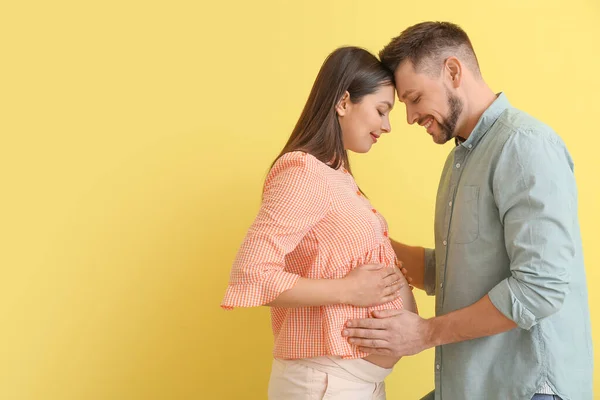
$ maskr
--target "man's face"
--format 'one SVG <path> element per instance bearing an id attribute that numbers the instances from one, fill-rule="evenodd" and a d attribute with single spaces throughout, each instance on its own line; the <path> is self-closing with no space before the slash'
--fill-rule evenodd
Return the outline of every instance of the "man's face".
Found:
<path id="1" fill-rule="evenodd" d="M 457 135 L 457 124 L 463 109 L 463 101 L 451 91 L 451 87 L 446 80 L 443 67 L 438 76 L 433 76 L 427 73 L 415 71 L 413 63 L 405 60 L 395 71 L 396 87 L 399 99 L 406 106 L 407 122 L 411 124 L 417 123 L 425 128 L 432 137 L 435 143 L 444 144 Z"/>

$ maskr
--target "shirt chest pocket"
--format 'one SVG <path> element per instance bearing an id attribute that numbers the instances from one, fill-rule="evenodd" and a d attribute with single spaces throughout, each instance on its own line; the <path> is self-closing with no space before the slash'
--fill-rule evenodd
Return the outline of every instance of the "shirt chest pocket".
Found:
<path id="1" fill-rule="evenodd" d="M 451 223 L 451 242 L 458 244 L 467 244 L 475 241 L 479 236 L 479 186 L 464 186 L 459 188 L 454 202 L 454 206 Z"/>

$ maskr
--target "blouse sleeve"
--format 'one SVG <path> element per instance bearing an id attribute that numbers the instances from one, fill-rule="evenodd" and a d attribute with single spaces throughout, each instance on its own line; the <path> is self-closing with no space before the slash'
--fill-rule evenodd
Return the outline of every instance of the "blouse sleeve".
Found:
<path id="1" fill-rule="evenodd" d="M 228 309 L 235 307 L 250 307 L 264 305 L 274 300 L 283 292 L 292 288 L 301 277 L 285 271 L 285 256 L 294 250 L 308 232 L 328 213 L 331 202 L 326 177 L 321 170 L 322 166 L 318 160 L 301 152 L 293 152 L 283 155 L 273 166 L 266 179 L 261 207 L 238 252 L 231 271 L 229 284 L 221 307 Z"/>

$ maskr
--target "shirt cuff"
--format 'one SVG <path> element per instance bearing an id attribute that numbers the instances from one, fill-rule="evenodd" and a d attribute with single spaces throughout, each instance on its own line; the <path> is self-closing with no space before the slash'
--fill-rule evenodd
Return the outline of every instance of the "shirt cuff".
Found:
<path id="1" fill-rule="evenodd" d="M 265 305 L 276 299 L 281 293 L 294 287 L 301 276 L 284 271 L 282 268 L 267 277 L 263 281 L 252 283 L 234 283 L 229 285 L 224 298 L 221 304 L 222 308 L 228 310 L 238 307 L 253 307 Z"/>
<path id="2" fill-rule="evenodd" d="M 425 248 L 425 255 L 424 260 L 425 264 L 424 271 L 424 289 L 428 295 L 432 296 L 435 295 L 436 271 L 436 263 L 435 250 L 431 249 Z"/>
<path id="3" fill-rule="evenodd" d="M 513 293 L 510 287 L 510 278 L 507 278 L 494 287 L 488 294 L 489 297 L 493 305 L 505 316 L 516 323 L 521 328 L 528 330 L 535 325 L 537 322 L 535 315 L 525 307 Z"/>

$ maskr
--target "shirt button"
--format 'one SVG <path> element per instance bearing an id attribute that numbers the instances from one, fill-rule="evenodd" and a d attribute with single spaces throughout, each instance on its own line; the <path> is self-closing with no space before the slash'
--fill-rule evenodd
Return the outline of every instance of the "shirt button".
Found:
<path id="1" fill-rule="evenodd" d="M 386 237 L 388 236 L 388 232 L 386 230 L 384 233 L 385 238 Z"/>
<path id="2" fill-rule="evenodd" d="M 452 201 L 450 201 L 449 204 L 449 206 L 452 206 Z"/>
<path id="3" fill-rule="evenodd" d="M 473 145 L 471 144 L 469 144 L 468 147 L 470 149 L 472 149 Z"/>
<path id="4" fill-rule="evenodd" d="M 360 191 L 358 191 L 355 193 L 359 196 L 361 196 L 362 195 Z"/>
<path id="5" fill-rule="evenodd" d="M 445 239 L 443 242 L 444 247 L 445 246 L 447 245 L 447 241 Z"/>
<path id="6" fill-rule="evenodd" d="M 374 213 L 377 213 L 376 209 L 372 209 L 373 214 Z"/>
<path id="7" fill-rule="evenodd" d="M 440 288 L 443 288 L 443 283 L 444 282 L 440 283 Z"/>
<path id="8" fill-rule="evenodd" d="M 458 163 L 456 164 L 456 168 L 460 168 L 460 165 L 462 164 Z"/>
<path id="9" fill-rule="evenodd" d="M 436 364 L 436 370 L 440 370 L 440 364 Z"/>

